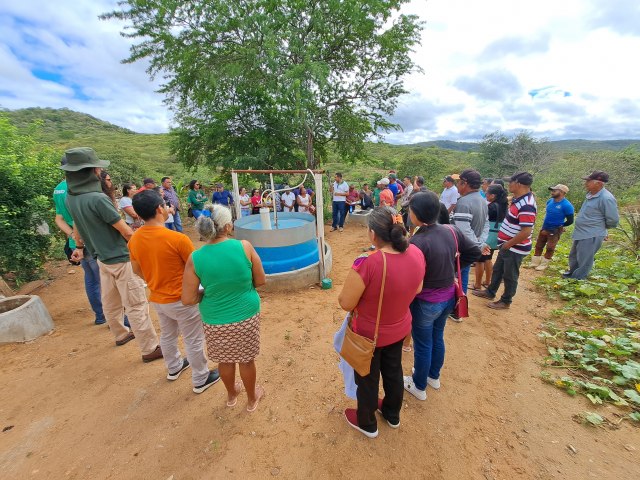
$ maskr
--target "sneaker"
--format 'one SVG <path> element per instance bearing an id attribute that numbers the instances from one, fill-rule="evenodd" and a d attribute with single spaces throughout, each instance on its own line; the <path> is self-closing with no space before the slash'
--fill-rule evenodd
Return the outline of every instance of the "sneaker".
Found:
<path id="1" fill-rule="evenodd" d="M 330 229 L 330 232 L 333 232 L 337 230 L 337 228 L 333 227 Z"/>
<path id="2" fill-rule="evenodd" d="M 171 381 L 177 380 L 183 371 L 187 369 L 190 365 L 187 359 L 183 359 L 183 363 L 180 369 L 173 373 L 169 372 L 167 375 L 167 379 Z"/>
<path id="3" fill-rule="evenodd" d="M 397 429 L 400 425 L 400 424 L 399 420 L 397 423 L 393 423 L 386 419 L 382 413 L 382 404 L 383 400 L 379 398 L 378 399 L 378 404 L 377 409 L 376 411 L 381 414 L 391 428 Z"/>
<path id="4" fill-rule="evenodd" d="M 124 345 L 130 341 L 134 339 L 135 339 L 135 335 L 131 332 L 129 332 L 127 336 L 124 338 L 120 340 L 116 340 L 115 342 L 116 346 L 120 346 Z"/>
<path id="5" fill-rule="evenodd" d="M 378 429 L 374 432 L 369 432 L 359 427 L 357 421 L 357 409 L 349 408 L 344 410 L 344 415 L 347 422 L 351 427 L 357 430 L 369 438 L 376 438 L 378 435 Z"/>
<path id="6" fill-rule="evenodd" d="M 199 386 L 193 386 L 193 392 L 199 394 L 203 392 L 216 383 L 220 380 L 220 376 L 218 370 L 219 369 L 215 369 L 210 371 L 205 383 Z"/>
<path id="7" fill-rule="evenodd" d="M 343 230 L 343 227 L 340 227 L 338 228 L 339 232 L 343 232 L 344 228 Z"/>
<path id="8" fill-rule="evenodd" d="M 437 390 L 440 389 L 441 384 L 439 379 L 434 379 L 430 377 L 427 377 L 427 385 Z"/>
<path id="9" fill-rule="evenodd" d="M 148 354 L 142 355 L 142 359 L 144 363 L 147 363 L 163 358 L 161 347 L 158 345 L 152 352 Z"/>
<path id="10" fill-rule="evenodd" d="M 406 391 L 415 396 L 418 400 L 425 401 L 427 397 L 426 390 L 419 390 L 415 385 L 412 376 L 404 376 L 404 387 Z"/>
<path id="11" fill-rule="evenodd" d="M 449 316 L 450 319 L 454 321 L 459 323 L 463 322 L 463 320 L 462 318 L 457 316 L 452 313 Z"/>
<path id="12" fill-rule="evenodd" d="M 95 324 L 96 325 L 102 325 L 106 323 L 106 319 L 104 317 L 100 319 L 96 318 L 94 322 Z"/>

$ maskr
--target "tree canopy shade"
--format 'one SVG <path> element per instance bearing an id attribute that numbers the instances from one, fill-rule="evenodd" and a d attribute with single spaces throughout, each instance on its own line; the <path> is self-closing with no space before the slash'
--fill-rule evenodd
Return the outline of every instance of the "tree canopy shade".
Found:
<path id="1" fill-rule="evenodd" d="M 203 163 L 221 167 L 284 168 L 317 167 L 325 157 L 330 141 L 344 160 L 354 160 L 362 156 L 364 140 L 396 128 L 388 119 L 395 110 L 398 97 L 405 92 L 402 76 L 417 69 L 410 57 L 413 47 L 419 43 L 422 24 L 416 16 L 400 14 L 399 10 L 408 0 L 185 0 L 128 0 L 119 3 L 120 9 L 103 15 L 102 19 L 117 19 L 127 22 L 122 35 L 141 40 L 132 47 L 126 62 L 149 59 L 148 73 L 153 77 L 161 75 L 164 80 L 160 91 L 166 95 L 166 102 L 173 109 L 178 127 L 173 132 L 173 149 L 179 159 L 189 167 Z"/>

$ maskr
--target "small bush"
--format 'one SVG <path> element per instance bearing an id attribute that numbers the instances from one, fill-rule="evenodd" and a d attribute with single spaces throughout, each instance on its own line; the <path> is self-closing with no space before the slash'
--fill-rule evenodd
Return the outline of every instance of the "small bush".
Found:
<path id="1" fill-rule="evenodd" d="M 10 124 L 6 116 L 0 115 L 0 236 L 3 246 L 0 250 L 0 274 L 12 273 L 18 283 L 33 279 L 38 273 L 45 262 L 50 242 L 50 236 L 39 234 L 36 229 L 43 223 L 48 223 L 53 231 L 51 220 L 54 216 L 52 206 L 52 192 L 55 186 L 62 178 L 62 172 L 58 169 L 60 155 L 50 148 L 37 145 L 32 135 L 20 135 L 14 126 Z"/>

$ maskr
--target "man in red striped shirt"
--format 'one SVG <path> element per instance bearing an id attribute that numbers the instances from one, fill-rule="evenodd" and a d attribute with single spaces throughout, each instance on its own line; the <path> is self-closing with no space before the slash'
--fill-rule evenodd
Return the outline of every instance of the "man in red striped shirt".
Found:
<path id="1" fill-rule="evenodd" d="M 532 244 L 532 232 L 537 213 L 537 206 L 531 188 L 533 177 L 529 172 L 520 172 L 513 175 L 510 179 L 508 188 L 513 197 L 511 204 L 498 234 L 499 253 L 493 268 L 493 274 L 491 284 L 483 291 L 476 290 L 471 293 L 479 297 L 493 300 L 501 283 L 504 279 L 504 290 L 500 299 L 486 304 L 491 309 L 508 309 L 517 290 L 520 266 L 524 257 L 531 252 Z"/>

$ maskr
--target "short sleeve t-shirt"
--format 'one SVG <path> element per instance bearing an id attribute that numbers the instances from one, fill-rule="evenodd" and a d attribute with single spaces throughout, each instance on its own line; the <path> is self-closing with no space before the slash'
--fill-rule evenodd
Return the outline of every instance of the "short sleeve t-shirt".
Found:
<path id="1" fill-rule="evenodd" d="M 144 278 L 151 292 L 149 300 L 156 303 L 164 304 L 177 302 L 181 300 L 183 275 L 184 269 L 190 255 L 195 249 L 190 239 L 184 234 L 163 227 L 144 225 L 135 232 L 128 244 L 131 260 L 136 262 L 142 270 Z"/>
<path id="2" fill-rule="evenodd" d="M 510 240 L 520 233 L 523 227 L 531 227 L 535 224 L 537 212 L 537 207 L 533 193 L 529 193 L 513 199 L 511 204 L 508 209 L 504 220 L 501 225 L 498 235 L 498 244 L 500 245 Z M 531 240 L 532 234 L 530 233 L 528 237 L 520 243 L 511 247 L 509 250 L 515 253 L 526 255 L 530 253 L 532 244 Z"/>
<path id="3" fill-rule="evenodd" d="M 382 347 L 398 342 L 408 335 L 411 330 L 411 317 L 409 306 L 413 300 L 425 274 L 425 259 L 421 251 L 414 245 L 410 245 L 405 252 L 398 254 L 385 253 L 387 261 L 387 273 L 380 320 L 378 341 L 377 346 Z M 383 263 L 382 252 L 378 251 L 368 256 L 358 257 L 352 267 L 362 279 L 365 285 L 365 289 L 355 310 L 356 314 L 352 322 L 357 333 L 373 340 L 377 316 L 379 296 L 382 283 Z"/>
<path id="4" fill-rule="evenodd" d="M 296 197 L 293 192 L 290 192 L 282 194 L 281 198 L 284 203 L 286 207 L 292 207 L 295 203 Z"/>
<path id="5" fill-rule="evenodd" d="M 383 201 L 388 206 L 393 206 L 394 204 L 394 197 L 392 192 L 389 188 L 385 188 L 385 189 L 381 191 L 379 198 L 380 198 L 380 203 L 381 205 Z"/>
<path id="6" fill-rule="evenodd" d="M 574 214 L 574 207 L 565 197 L 559 202 L 557 202 L 552 198 L 546 202 L 546 213 L 542 229 L 549 230 L 558 228 L 564 225 L 566 217 Z"/>
<path id="7" fill-rule="evenodd" d="M 335 193 L 341 193 L 348 194 L 349 188 L 349 186 L 346 181 L 342 181 L 341 183 L 334 182 L 333 185 L 333 189 L 334 193 L 333 197 L 333 201 L 338 202 L 346 202 L 346 196 L 335 195 L 337 194 Z"/>
<path id="8" fill-rule="evenodd" d="M 119 201 L 119 205 L 120 209 L 124 212 L 125 218 L 125 223 L 130 224 L 134 223 L 134 219 L 126 212 L 125 207 L 132 207 L 132 199 L 128 197 L 124 196 L 126 197 L 122 197 Z"/>
<path id="9" fill-rule="evenodd" d="M 456 186 L 452 186 L 444 189 L 440 197 L 440 200 L 445 206 L 448 209 L 453 205 L 457 203 L 457 200 L 460 196 Z"/>
<path id="10" fill-rule="evenodd" d="M 73 220 L 66 206 L 67 190 L 67 184 L 65 179 L 54 188 L 53 195 L 53 199 L 55 207 L 55 213 L 62 216 L 65 222 L 71 227 L 73 227 Z M 73 238 L 69 237 L 69 247 L 75 250 L 76 244 Z"/>

